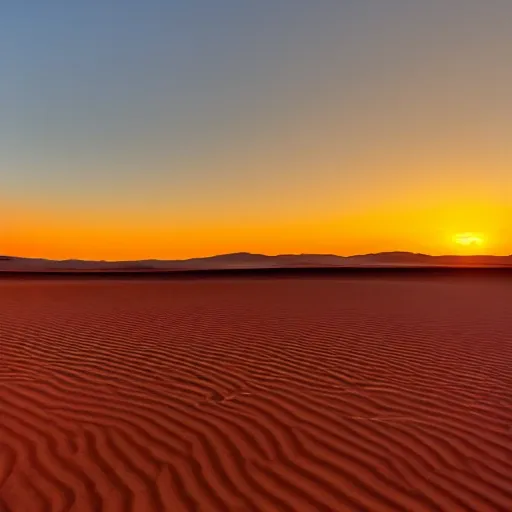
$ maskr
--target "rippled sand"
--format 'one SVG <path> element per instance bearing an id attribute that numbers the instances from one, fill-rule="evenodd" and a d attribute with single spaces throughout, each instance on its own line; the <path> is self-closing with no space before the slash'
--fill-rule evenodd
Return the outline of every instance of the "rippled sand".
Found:
<path id="1" fill-rule="evenodd" d="M 232 279 L 200 281 L 18 280 L 0 282 L 0 509 L 11 512 L 66 511 L 290 511 L 512 511 L 512 284 L 501 280 L 439 279 Z"/>

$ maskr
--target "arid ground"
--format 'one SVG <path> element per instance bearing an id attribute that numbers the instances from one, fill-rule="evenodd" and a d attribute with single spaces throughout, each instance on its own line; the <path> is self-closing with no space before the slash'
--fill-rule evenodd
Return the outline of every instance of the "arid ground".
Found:
<path id="1" fill-rule="evenodd" d="M 9 512 L 188 511 L 316 511 L 512 511 L 512 280 L 462 278 L 261 279 L 159 280 L 0 280 L 0 510 Z"/>

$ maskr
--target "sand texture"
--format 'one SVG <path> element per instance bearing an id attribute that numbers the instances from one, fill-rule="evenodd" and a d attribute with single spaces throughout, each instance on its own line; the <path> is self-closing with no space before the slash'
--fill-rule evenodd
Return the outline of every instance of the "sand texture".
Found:
<path id="1" fill-rule="evenodd" d="M 383 511 L 512 511 L 512 282 L 498 279 L 464 279 L 306 279 L 151 281 L 51 281 L 0 281 L 0 512 L 283 511 Z"/>

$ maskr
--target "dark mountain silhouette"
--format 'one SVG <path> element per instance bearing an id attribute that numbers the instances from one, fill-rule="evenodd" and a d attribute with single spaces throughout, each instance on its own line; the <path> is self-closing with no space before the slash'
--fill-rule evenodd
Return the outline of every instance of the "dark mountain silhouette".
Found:
<path id="1" fill-rule="evenodd" d="M 0 256 L 0 270 L 38 271 L 47 270 L 131 270 L 135 271 L 152 270 L 183 270 L 206 269 L 293 267 L 378 266 L 512 266 L 512 256 L 493 256 L 489 255 L 459 256 L 450 255 L 438 256 L 405 252 L 387 252 L 372 254 L 356 255 L 347 257 L 327 254 L 295 254 L 269 255 L 242 252 L 198 258 L 194 258 L 183 260 L 159 260 L 153 259 L 134 261 L 120 261 L 54 260 Z"/>

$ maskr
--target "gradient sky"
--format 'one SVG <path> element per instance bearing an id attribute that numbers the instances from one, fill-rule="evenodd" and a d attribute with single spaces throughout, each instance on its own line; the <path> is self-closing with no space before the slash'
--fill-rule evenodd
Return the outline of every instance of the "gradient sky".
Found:
<path id="1" fill-rule="evenodd" d="M 143 0 L 104 1 L 28 0 L 3 6 L 0 18 L 0 253 L 23 256 L 107 259 L 178 258 L 242 251 L 273 253 L 325 252 L 343 254 L 404 250 L 441 254 L 469 251 L 452 243 L 452 236 L 461 232 L 481 232 L 486 240 L 479 253 L 512 254 L 512 1 L 508 0 Z"/>

